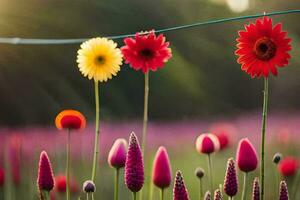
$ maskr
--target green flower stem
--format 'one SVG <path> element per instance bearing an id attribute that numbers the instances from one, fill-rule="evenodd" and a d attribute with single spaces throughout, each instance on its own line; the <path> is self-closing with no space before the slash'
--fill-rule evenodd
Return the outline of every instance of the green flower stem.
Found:
<path id="1" fill-rule="evenodd" d="M 133 200 L 137 200 L 137 196 L 136 192 L 131 193 L 133 194 Z"/>
<path id="2" fill-rule="evenodd" d="M 91 194 L 92 200 L 94 200 L 94 193 Z"/>
<path id="3" fill-rule="evenodd" d="M 70 133 L 71 133 L 70 129 L 68 129 L 67 138 L 67 159 L 66 163 L 67 161 L 66 168 L 66 199 L 69 200 L 70 200 Z"/>
<path id="4" fill-rule="evenodd" d="M 203 191 L 202 178 L 200 178 L 199 181 L 199 199 L 202 200 L 203 198 Z"/>
<path id="5" fill-rule="evenodd" d="M 119 168 L 116 168 L 115 173 L 115 183 L 114 196 L 114 200 L 118 200 L 119 192 L 119 170 L 120 172 Z"/>
<path id="6" fill-rule="evenodd" d="M 280 188 L 279 187 L 280 177 L 278 172 L 277 169 L 278 165 L 276 164 L 274 164 L 274 171 L 276 179 L 275 182 L 276 187 L 274 188 Z M 277 189 L 276 192 L 277 197 L 279 198 L 279 190 Z"/>
<path id="7" fill-rule="evenodd" d="M 148 116 L 148 108 L 149 90 L 149 72 L 147 72 L 145 73 L 144 94 L 144 104 L 143 121 L 142 138 L 142 155 L 144 156 L 144 160 L 146 160 L 145 157 L 146 157 L 145 153 L 146 149 L 146 142 L 147 134 Z M 140 192 L 139 197 L 140 200 L 142 200 L 143 196 L 143 188 Z M 151 186 L 151 182 L 149 186 L 150 188 Z"/>
<path id="8" fill-rule="evenodd" d="M 213 184 L 212 169 L 212 165 L 211 156 L 209 153 L 207 158 L 208 166 L 208 173 L 210 181 L 210 188 L 212 194 L 213 192 Z"/>
<path id="9" fill-rule="evenodd" d="M 89 200 L 89 193 L 86 193 L 86 200 Z"/>
<path id="10" fill-rule="evenodd" d="M 244 172 L 244 179 L 243 186 L 242 195 L 242 199 L 240 200 L 246 200 L 247 190 L 247 181 L 248 173 L 246 172 Z"/>
<path id="11" fill-rule="evenodd" d="M 161 200 L 164 200 L 164 188 L 162 188 L 161 191 Z"/>
<path id="12" fill-rule="evenodd" d="M 263 105 L 262 120 L 261 139 L 261 166 L 260 171 L 261 189 L 261 199 L 264 200 L 265 200 L 265 144 L 266 126 L 267 113 L 268 103 L 268 78 L 264 78 L 264 88 L 263 95 L 264 93 L 263 100 Z"/>
<path id="13" fill-rule="evenodd" d="M 91 179 L 94 183 L 95 181 L 97 169 L 98 160 L 99 148 L 99 138 L 100 132 L 99 128 L 100 114 L 99 95 L 99 88 L 98 81 L 95 81 L 95 108 L 96 114 L 95 112 L 96 117 L 95 122 L 95 132 L 94 147 L 93 164 L 92 173 L 92 177 Z"/>

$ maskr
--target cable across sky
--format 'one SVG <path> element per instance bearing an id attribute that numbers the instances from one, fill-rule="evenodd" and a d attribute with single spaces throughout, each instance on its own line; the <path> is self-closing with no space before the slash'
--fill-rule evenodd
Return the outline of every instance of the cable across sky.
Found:
<path id="1" fill-rule="evenodd" d="M 251 19 L 260 17 L 265 16 L 286 15 L 287 14 L 298 14 L 300 13 L 300 9 L 295 10 L 279 11 L 274 12 L 259 14 L 242 16 L 236 17 L 219 19 L 202 22 L 197 22 L 195 23 L 178 26 L 155 30 L 155 33 L 162 33 L 179 30 L 186 29 L 203 26 L 215 24 L 226 23 L 226 22 L 237 21 L 247 19 Z M 0 44 L 23 45 L 49 45 L 72 44 L 76 44 L 81 43 L 91 38 L 87 38 L 67 39 L 45 39 L 31 38 L 9 37 L 0 37 Z M 105 37 L 111 39 L 122 39 L 127 37 L 131 37 L 135 35 L 135 33 L 133 34 L 127 34 L 111 36 L 102 36 L 100 37 Z"/>

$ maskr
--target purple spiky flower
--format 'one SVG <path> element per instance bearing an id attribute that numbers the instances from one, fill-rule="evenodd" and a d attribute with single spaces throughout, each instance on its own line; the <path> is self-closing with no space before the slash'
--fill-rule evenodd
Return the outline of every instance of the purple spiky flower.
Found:
<path id="1" fill-rule="evenodd" d="M 54 178 L 51 163 L 47 154 L 45 151 L 42 151 L 40 155 L 39 165 L 38 174 L 37 185 L 38 183 L 38 189 L 41 191 L 51 191 L 54 187 Z"/>
<path id="2" fill-rule="evenodd" d="M 280 200 L 289 200 L 288 190 L 287 183 L 285 181 L 281 181 L 280 184 L 279 199 Z"/>
<path id="3" fill-rule="evenodd" d="M 223 200 L 223 196 L 221 191 L 219 190 L 221 189 L 217 189 L 216 191 L 215 189 L 214 196 L 214 200 Z"/>
<path id="4" fill-rule="evenodd" d="M 135 134 L 135 133 L 132 132 L 129 139 L 129 146 L 126 159 L 125 168 L 125 183 L 129 190 L 133 191 L 131 192 L 136 192 L 140 191 L 143 186 L 144 182 L 144 165 L 143 158 L 140 146 L 137 138 Z"/>
<path id="5" fill-rule="evenodd" d="M 236 195 L 238 191 L 238 182 L 237 173 L 236 171 L 235 162 L 233 158 L 230 158 L 227 163 L 227 168 L 224 183 L 224 191 L 228 196 L 232 197 Z"/>
<path id="6" fill-rule="evenodd" d="M 252 200 L 260 200 L 260 190 L 259 181 L 258 177 L 256 177 L 253 182 L 252 198 Z"/>
<path id="7" fill-rule="evenodd" d="M 208 190 L 205 194 L 204 199 L 205 200 L 211 200 L 211 194 Z"/>
<path id="8" fill-rule="evenodd" d="M 173 193 L 173 200 L 189 200 L 188 192 L 185 186 L 184 181 L 182 175 L 180 171 L 178 171 L 177 170 L 174 184 Z"/>

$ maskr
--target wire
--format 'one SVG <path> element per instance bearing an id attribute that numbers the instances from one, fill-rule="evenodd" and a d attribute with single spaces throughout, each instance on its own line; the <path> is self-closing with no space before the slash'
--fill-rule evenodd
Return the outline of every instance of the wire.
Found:
<path id="1" fill-rule="evenodd" d="M 216 24 L 247 19 L 251 19 L 260 17 L 265 16 L 269 16 L 282 15 L 300 13 L 300 12 L 299 8 L 298 10 L 293 10 L 281 11 L 259 14 L 242 16 L 229 18 L 226 18 L 214 20 L 203 22 L 198 22 L 196 23 L 179 26 L 172 27 L 163 29 L 155 30 L 155 33 L 163 33 L 173 31 L 201 26 Z M 74 44 L 81 43 L 91 38 L 68 39 L 42 39 L 30 38 L 30 39 L 15 37 L 0 37 L 0 44 L 25 45 L 49 45 L 70 44 Z M 136 34 L 122 34 L 124 35 L 108 36 L 107 37 L 107 38 L 112 39 L 122 39 L 128 37 L 132 37 Z"/>

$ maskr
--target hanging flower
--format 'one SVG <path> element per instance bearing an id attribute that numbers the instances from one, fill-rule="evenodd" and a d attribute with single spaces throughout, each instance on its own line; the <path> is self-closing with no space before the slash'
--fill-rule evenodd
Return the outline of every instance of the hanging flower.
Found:
<path id="1" fill-rule="evenodd" d="M 143 158 L 140 146 L 137 138 L 135 134 L 136 133 L 131 133 L 129 141 L 129 146 L 127 155 L 126 159 L 125 170 L 125 183 L 129 190 L 135 193 L 141 190 L 143 186 L 144 182 L 144 165 Z"/>
<path id="2" fill-rule="evenodd" d="M 231 158 L 228 160 L 226 174 L 225 173 L 224 187 L 224 191 L 228 196 L 232 197 L 236 195 L 238 191 L 238 179 L 235 164 L 235 162 L 233 158 Z"/>
<path id="3" fill-rule="evenodd" d="M 107 80 L 112 78 L 112 76 L 116 76 L 118 71 L 120 71 L 120 66 L 122 63 L 122 55 L 120 49 L 117 48 L 117 44 L 111 40 L 109 40 L 106 38 L 94 38 L 82 43 L 81 47 L 78 51 L 77 61 L 79 69 L 83 75 L 89 79 L 94 79 L 95 81 L 106 82 Z"/>
<path id="4" fill-rule="evenodd" d="M 64 110 L 58 114 L 55 120 L 55 124 L 56 126 L 59 130 L 66 129 L 84 129 L 86 125 L 86 120 L 83 114 L 78 111 L 74 110 Z"/>
<path id="5" fill-rule="evenodd" d="M 1 167 L 0 169 L 0 188 L 3 187 L 3 186 L 5 182 L 5 174 L 3 169 Z"/>
<path id="6" fill-rule="evenodd" d="M 265 17 L 256 20 L 255 24 L 251 23 L 245 26 L 245 30 L 239 32 L 239 37 L 237 40 L 238 44 L 237 45 L 238 50 L 234 53 L 239 56 L 238 63 L 242 65 L 242 70 L 249 74 L 253 78 L 263 76 L 268 77 L 270 72 L 276 76 L 278 72 L 277 71 L 277 67 L 283 67 L 287 65 L 291 56 L 287 53 L 291 50 L 291 44 L 290 46 L 291 39 L 287 37 L 287 32 L 282 31 L 282 25 L 283 24 L 279 23 L 273 26 L 271 18 Z"/>
<path id="7" fill-rule="evenodd" d="M 51 163 L 47 154 L 45 151 L 42 151 L 40 155 L 39 166 L 38 173 L 38 177 L 37 181 L 38 187 L 40 191 L 51 191 L 54 187 L 54 178 Z"/>
<path id="8" fill-rule="evenodd" d="M 154 31 L 150 31 L 148 34 L 144 33 L 136 33 L 135 38 L 125 38 L 124 41 L 125 45 L 121 49 L 125 59 L 125 62 L 131 66 L 134 70 L 141 70 L 144 74 L 150 70 L 155 71 L 158 69 L 163 68 L 164 64 L 172 57 L 171 49 L 167 47 L 169 47 L 169 42 L 166 42 L 166 39 L 163 34 L 156 36 Z"/>
<path id="9" fill-rule="evenodd" d="M 159 148 L 155 156 L 154 162 L 153 163 L 152 180 L 154 184 L 155 185 L 160 188 L 163 189 L 169 187 L 171 183 L 171 167 L 169 157 L 167 151 L 164 147 L 159 147 Z"/>
<path id="10" fill-rule="evenodd" d="M 176 173 L 175 182 L 174 180 L 173 196 L 173 200 L 189 200 L 189 197 L 187 189 L 186 189 L 182 175 L 180 171 L 177 171 Z"/>
<path id="11" fill-rule="evenodd" d="M 118 138 L 114 143 L 109 153 L 108 160 L 109 165 L 117 169 L 122 168 L 125 166 L 126 159 L 127 147 L 127 141 L 124 139 Z"/>
<path id="12" fill-rule="evenodd" d="M 215 135 L 208 133 L 204 133 L 206 134 L 201 134 L 196 140 L 196 150 L 200 153 L 209 154 L 219 150 L 220 148 L 220 144 L 218 139 Z"/>
<path id="13" fill-rule="evenodd" d="M 278 168 L 280 172 L 283 176 L 292 176 L 296 174 L 299 167 L 299 163 L 298 160 L 292 157 L 287 157 L 285 158 L 279 163 Z"/>
<path id="14" fill-rule="evenodd" d="M 236 157 L 238 166 L 241 171 L 246 172 L 254 171 L 257 167 L 258 163 L 258 159 L 257 154 L 255 149 L 251 143 L 248 139 L 249 138 L 245 138 L 241 140 L 240 140 L 237 151 L 237 153 Z"/>

